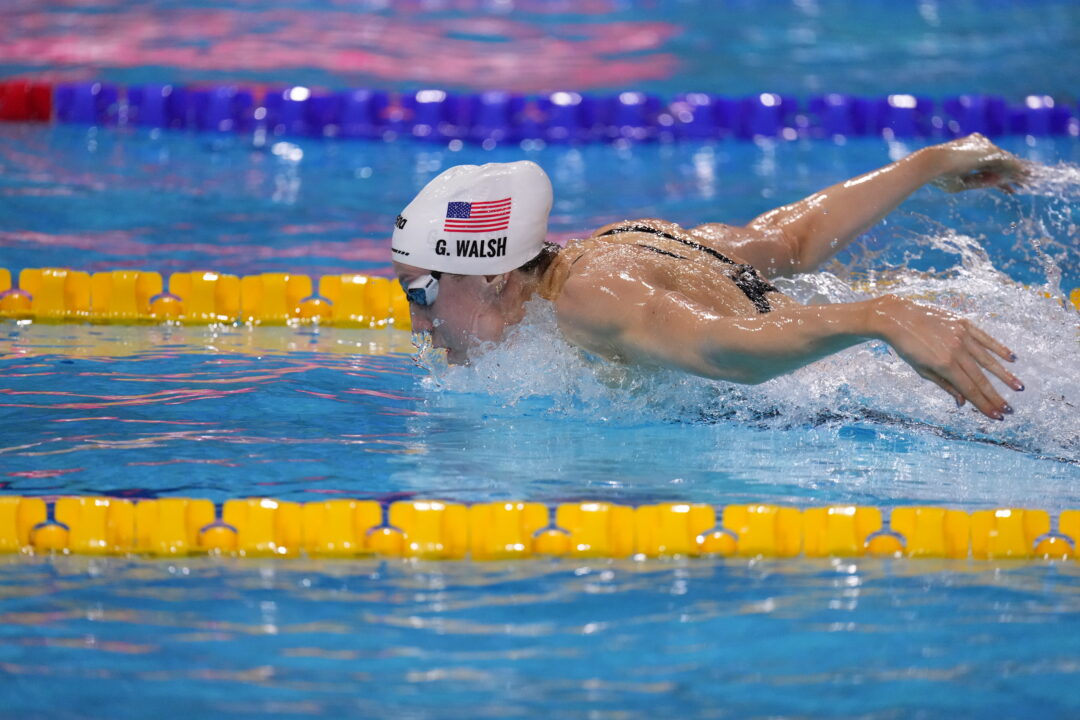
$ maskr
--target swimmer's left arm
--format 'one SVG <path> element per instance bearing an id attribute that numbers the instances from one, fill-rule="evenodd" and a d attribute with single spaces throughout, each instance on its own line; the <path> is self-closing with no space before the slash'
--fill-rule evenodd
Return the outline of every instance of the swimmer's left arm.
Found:
<path id="1" fill-rule="evenodd" d="M 1010 194 L 1026 178 L 1027 170 L 1023 162 L 976 133 L 964 138 L 922 149 L 882 168 L 834 185 L 799 201 L 765 213 L 746 225 L 746 237 L 735 239 L 737 254 L 769 276 L 787 276 L 816 269 L 877 223 L 920 187 L 932 182 L 950 192 L 983 187 L 996 187 Z"/>
<path id="2" fill-rule="evenodd" d="M 792 371 L 821 358 L 870 339 L 884 340 L 921 376 L 947 391 L 960 404 L 968 400 L 989 417 L 1001 420 L 1010 408 L 988 379 L 990 374 L 1017 391 L 1024 386 L 993 357 L 1012 361 L 1012 352 L 964 318 L 893 295 L 866 301 L 817 306 L 796 306 L 748 317 L 718 315 L 646 276 L 599 267 L 570 278 L 556 302 L 556 312 L 565 337 L 583 348 L 615 360 L 674 368 L 706 377 L 744 383 L 758 383 Z"/>

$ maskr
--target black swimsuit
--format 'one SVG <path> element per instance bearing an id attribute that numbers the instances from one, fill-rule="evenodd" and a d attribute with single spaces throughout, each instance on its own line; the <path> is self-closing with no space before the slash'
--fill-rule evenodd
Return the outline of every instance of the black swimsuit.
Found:
<path id="1" fill-rule="evenodd" d="M 611 229 L 597 236 L 601 237 L 626 232 L 639 232 L 652 234 L 678 242 L 693 249 L 705 252 L 725 264 L 732 265 L 736 271 L 730 276 L 735 284 L 755 306 L 759 313 L 767 313 L 772 309 L 765 295 L 768 292 L 779 292 L 777 288 L 761 277 L 757 270 L 752 265 L 737 263 L 714 249 L 696 242 L 667 233 L 646 225 L 631 225 Z M 640 244 L 638 246 L 660 254 L 681 259 L 689 259 L 675 253 L 648 245 Z"/>

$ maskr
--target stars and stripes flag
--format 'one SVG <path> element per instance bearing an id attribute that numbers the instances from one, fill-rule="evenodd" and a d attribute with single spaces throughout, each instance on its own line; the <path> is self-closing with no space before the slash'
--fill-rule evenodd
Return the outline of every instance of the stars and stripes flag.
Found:
<path id="1" fill-rule="evenodd" d="M 508 229 L 511 209 L 511 197 L 499 200 L 480 202 L 467 202 L 457 201 L 448 203 L 444 231 L 460 233 L 487 233 Z"/>

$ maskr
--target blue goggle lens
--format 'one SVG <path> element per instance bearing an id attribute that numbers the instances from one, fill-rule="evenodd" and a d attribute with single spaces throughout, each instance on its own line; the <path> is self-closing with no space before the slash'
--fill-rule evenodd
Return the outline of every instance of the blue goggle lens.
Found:
<path id="1" fill-rule="evenodd" d="M 438 294 L 439 284 L 438 280 L 442 273 L 435 272 L 421 276 L 412 281 L 404 288 L 408 301 L 423 306 L 429 306 L 434 303 Z"/>

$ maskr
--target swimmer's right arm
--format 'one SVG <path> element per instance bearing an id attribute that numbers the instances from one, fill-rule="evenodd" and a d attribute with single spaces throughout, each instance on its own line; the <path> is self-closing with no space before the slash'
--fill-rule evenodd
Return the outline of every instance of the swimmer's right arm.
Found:
<path id="1" fill-rule="evenodd" d="M 588 350 L 621 361 L 675 368 L 705 377 L 754 384 L 785 374 L 833 353 L 874 338 L 886 341 L 918 374 L 940 386 L 961 405 L 968 400 L 989 418 L 1002 419 L 1011 409 L 989 380 L 990 373 L 1016 391 L 1024 388 L 1018 379 L 1003 368 L 997 357 L 1010 362 L 1015 359 L 1010 350 L 964 318 L 891 295 L 862 302 L 786 308 L 750 317 L 720 316 L 676 292 L 667 291 L 631 277 L 610 276 L 597 285 L 578 276 L 567 283 L 556 304 L 560 325 L 567 338 Z"/>
<path id="2" fill-rule="evenodd" d="M 978 134 L 922 149 L 879 169 L 834 185 L 799 201 L 765 213 L 748 224 L 749 237 L 739 239 L 738 251 L 742 257 L 769 276 L 784 276 L 813 270 L 828 260 L 877 223 L 920 187 L 931 182 L 950 192 L 993 186 L 1011 194 L 1026 178 L 1028 171 L 1025 163 Z"/>

